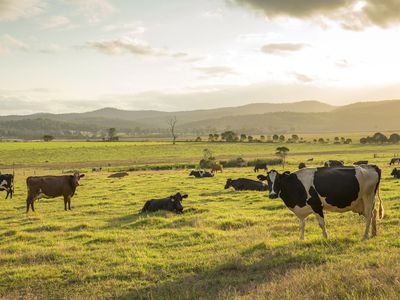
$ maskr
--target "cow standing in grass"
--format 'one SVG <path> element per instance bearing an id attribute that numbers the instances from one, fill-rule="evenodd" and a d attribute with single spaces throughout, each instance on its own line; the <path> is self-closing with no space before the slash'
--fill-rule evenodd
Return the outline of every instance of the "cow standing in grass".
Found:
<path id="1" fill-rule="evenodd" d="M 5 191 L 7 192 L 6 196 L 5 200 L 6 199 L 10 196 L 10 199 L 12 199 L 14 191 L 14 175 L 10 174 L 0 174 L 0 191 Z"/>
<path id="2" fill-rule="evenodd" d="M 258 172 L 259 170 L 263 170 L 267 171 L 267 164 L 265 163 L 256 163 L 254 168 L 254 172 Z"/>
<path id="3" fill-rule="evenodd" d="M 375 208 L 375 196 L 378 190 L 381 176 L 381 171 L 376 165 L 364 165 L 360 166 L 335 168 L 307 168 L 299 170 L 293 173 L 286 172 L 281 174 L 274 170 L 268 172 L 267 176 L 259 175 L 259 179 L 267 180 L 270 192 L 268 197 L 272 199 L 280 197 L 288 208 L 300 219 L 300 239 L 304 239 L 304 235 L 305 221 L 306 217 L 312 213 L 316 215 L 325 238 L 327 237 L 324 215 L 323 211 L 343 212 L 350 211 L 363 215 L 366 219 L 366 226 L 363 239 L 368 238 L 369 230 L 372 221 L 372 236 L 376 236 L 376 225 L 377 211 Z M 379 217 L 383 218 L 383 210 L 382 201 L 379 196 L 380 201 L 379 208 Z"/>
<path id="4" fill-rule="evenodd" d="M 215 163 L 212 167 L 211 172 L 213 173 L 217 173 L 217 171 L 220 171 L 221 173 L 223 172 L 223 168 L 222 165 L 216 164 Z"/>
<path id="5" fill-rule="evenodd" d="M 34 176 L 28 177 L 26 181 L 27 185 L 28 192 L 27 199 L 27 205 L 26 212 L 29 212 L 29 206 L 34 212 L 34 201 L 41 198 L 47 198 L 64 197 L 64 209 L 67 210 L 67 205 L 69 210 L 71 210 L 71 199 L 75 193 L 77 185 L 78 187 L 80 178 L 84 177 L 84 174 L 76 173 L 72 175 L 56 176 Z"/>

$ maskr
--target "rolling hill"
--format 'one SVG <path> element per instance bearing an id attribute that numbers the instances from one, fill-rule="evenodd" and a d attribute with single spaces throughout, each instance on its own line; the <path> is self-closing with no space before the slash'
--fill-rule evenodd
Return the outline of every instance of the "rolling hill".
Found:
<path id="1" fill-rule="evenodd" d="M 121 134 L 143 136 L 151 134 L 167 134 L 167 120 L 173 116 L 178 118 L 177 130 L 182 133 L 189 134 L 206 134 L 212 131 L 221 131 L 230 129 L 251 134 L 263 134 L 291 132 L 308 133 L 392 130 L 399 129 L 397 116 L 400 109 L 400 99 L 374 102 L 361 102 L 339 107 L 332 106 L 318 101 L 307 101 L 277 104 L 267 103 L 257 103 L 234 107 L 227 107 L 215 109 L 171 112 L 155 111 L 129 111 L 112 108 L 105 108 L 94 111 L 81 113 L 55 114 L 44 113 L 20 116 L 0 116 L 0 137 L 25 138 L 39 138 L 44 134 L 51 134 L 61 138 L 83 138 L 104 136 L 107 128 L 116 127 Z"/>

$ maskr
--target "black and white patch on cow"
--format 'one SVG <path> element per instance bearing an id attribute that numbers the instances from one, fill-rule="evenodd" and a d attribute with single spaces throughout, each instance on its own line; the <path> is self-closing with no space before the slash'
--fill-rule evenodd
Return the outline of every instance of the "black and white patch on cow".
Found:
<path id="1" fill-rule="evenodd" d="M 375 196 L 378 190 L 381 176 L 381 171 L 377 166 L 371 165 L 361 165 L 363 166 L 332 168 L 307 168 L 299 170 L 293 173 L 286 172 L 281 174 L 274 170 L 268 172 L 267 176 L 263 176 L 268 182 L 270 192 L 269 198 L 282 198 L 285 204 L 300 220 L 300 238 L 304 239 L 305 218 L 312 213 L 316 215 L 324 237 L 327 237 L 324 215 L 324 211 L 341 212 L 352 211 L 366 217 L 366 226 L 363 239 L 368 238 L 369 229 L 372 221 L 372 236 L 376 236 L 376 223 L 377 211 L 375 208 Z M 379 213 L 381 219 L 383 216 L 383 210 L 382 201 L 380 198 Z"/>
<path id="2" fill-rule="evenodd" d="M 344 162 L 343 161 L 335 160 L 328 160 L 324 162 L 324 167 L 340 167 L 344 166 Z"/>
<path id="3" fill-rule="evenodd" d="M 7 192 L 6 196 L 5 200 L 6 199 L 10 196 L 10 199 L 12 199 L 14 191 L 14 175 L 10 174 L 0 174 L 0 191 L 5 191 Z"/>

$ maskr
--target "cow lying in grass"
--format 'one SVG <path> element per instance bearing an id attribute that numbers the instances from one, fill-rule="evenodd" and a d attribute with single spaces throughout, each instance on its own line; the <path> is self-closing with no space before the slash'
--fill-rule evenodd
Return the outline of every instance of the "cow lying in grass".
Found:
<path id="1" fill-rule="evenodd" d="M 80 178 L 84 177 L 84 174 L 76 173 L 72 175 L 56 176 L 34 176 L 28 177 L 26 181 L 27 185 L 28 192 L 27 199 L 27 205 L 26 212 L 28 212 L 30 206 L 33 212 L 34 210 L 34 201 L 41 198 L 47 198 L 64 197 L 64 209 L 67 210 L 67 204 L 70 211 L 71 209 L 71 197 L 75 194 L 76 188 L 79 184 Z"/>
<path id="2" fill-rule="evenodd" d="M 394 168 L 391 173 L 391 176 L 393 176 L 393 178 L 398 179 L 400 179 L 400 168 L 399 170 L 396 168 Z"/>
<path id="3" fill-rule="evenodd" d="M 317 217 L 325 239 L 327 237 L 324 215 L 324 210 L 335 212 L 342 212 L 351 211 L 358 213 L 366 218 L 366 226 L 363 239 L 368 238 L 369 230 L 372 221 L 372 236 L 376 236 L 376 220 L 378 213 L 375 207 L 375 197 L 378 190 L 381 177 L 381 171 L 376 165 L 360 165 L 362 166 L 331 168 L 304 168 L 293 173 L 287 172 L 281 174 L 274 170 L 268 172 L 267 176 L 259 175 L 259 179 L 264 179 L 268 181 L 269 189 L 269 198 L 274 199 L 280 197 L 288 208 L 300 219 L 300 239 L 304 239 L 305 218 L 312 213 Z M 383 210 L 382 201 L 379 196 L 380 203 L 379 206 L 379 217 L 383 218 Z"/>
<path id="4" fill-rule="evenodd" d="M 214 175 L 214 174 L 207 171 L 201 171 L 203 170 L 198 171 L 192 170 L 190 174 L 188 175 L 190 176 L 194 176 L 196 178 L 200 178 L 213 177 Z"/>
<path id="5" fill-rule="evenodd" d="M 268 190 L 268 186 L 262 182 L 244 178 L 235 179 L 235 180 L 228 178 L 225 186 L 225 190 L 232 186 L 235 190 L 249 190 L 264 191 Z"/>
<path id="6" fill-rule="evenodd" d="M 183 208 L 182 203 L 183 198 L 187 198 L 189 196 L 186 194 L 182 195 L 178 192 L 177 194 L 161 199 L 156 199 L 148 200 L 145 204 L 141 211 L 141 213 L 150 212 L 154 212 L 160 210 L 165 210 L 178 213 L 182 213 L 183 212 Z"/>

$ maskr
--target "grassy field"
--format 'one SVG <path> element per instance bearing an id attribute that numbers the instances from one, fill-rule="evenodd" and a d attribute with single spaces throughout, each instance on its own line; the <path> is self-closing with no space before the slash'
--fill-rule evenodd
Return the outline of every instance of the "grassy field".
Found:
<path id="1" fill-rule="evenodd" d="M 272 157 L 277 145 L 264 144 L 182 143 L 175 146 L 165 143 L 0 143 L 4 168 L 0 167 L 1 172 L 10 171 L 9 162 L 16 162 L 16 193 L 13 200 L 0 200 L 0 297 L 6 299 L 22 298 L 27 299 L 200 299 L 400 299 L 400 181 L 390 178 L 389 158 L 399 150 L 399 146 L 383 146 L 288 144 L 290 151 L 288 170 L 295 170 L 298 162 L 314 157 L 313 167 L 328 159 L 343 159 L 348 163 L 363 159 L 379 165 L 383 171 L 381 189 L 386 215 L 378 224 L 378 237 L 361 242 L 365 222 L 363 218 L 350 212 L 342 214 L 327 213 L 326 217 L 329 239 L 324 241 L 314 216 L 307 219 L 305 241 L 299 241 L 297 218 L 285 207 L 280 199 L 269 200 L 264 192 L 239 192 L 223 189 L 226 179 L 240 177 L 255 178 L 255 173 L 249 168 L 228 169 L 214 178 L 199 179 L 189 178 L 186 170 L 131 172 L 128 177 L 120 179 L 108 179 L 109 172 L 89 173 L 83 179 L 72 201 L 72 211 L 64 212 L 62 199 L 41 199 L 35 204 L 36 212 L 25 214 L 26 187 L 24 178 L 31 174 L 61 174 L 62 168 L 85 167 L 100 163 L 115 165 L 196 162 L 201 158 L 203 148 L 211 148 L 218 159 L 229 157 L 261 158 Z M 167 196 L 178 191 L 189 194 L 189 198 L 184 200 L 185 213 L 181 215 L 163 212 L 144 215 L 137 214 L 147 199 Z"/>

